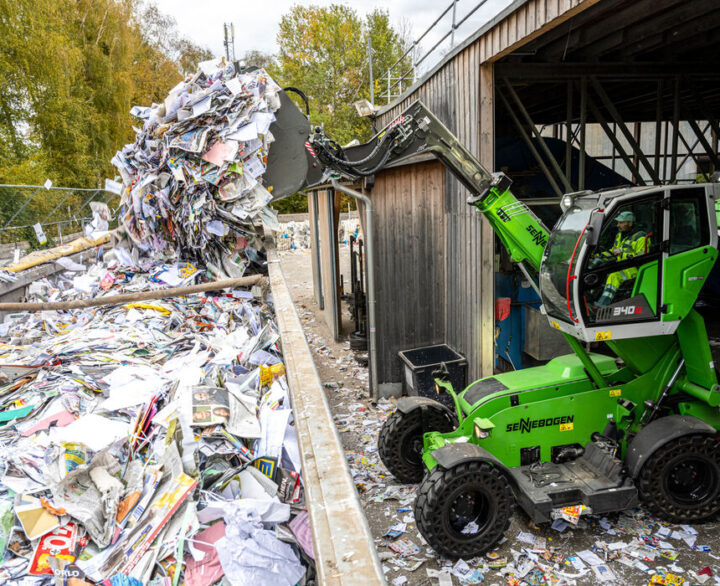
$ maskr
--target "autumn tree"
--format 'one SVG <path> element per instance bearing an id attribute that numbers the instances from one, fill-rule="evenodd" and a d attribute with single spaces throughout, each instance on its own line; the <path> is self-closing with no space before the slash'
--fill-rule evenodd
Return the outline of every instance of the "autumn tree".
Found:
<path id="1" fill-rule="evenodd" d="M 134 138 L 129 110 L 133 104 L 146 104 L 163 99 L 169 89 L 211 54 L 178 35 L 174 19 L 163 15 L 152 5 L 130 0 L 0 0 L 0 139 L 5 147 L 0 150 L 0 183 L 41 184 L 49 177 L 57 185 L 98 188 L 106 177 L 115 175 L 110 160 L 117 149 Z M 47 192 L 37 197 L 23 214 L 23 218 L 42 218 L 65 196 L 61 193 Z M 16 196 L 0 198 L 0 226 L 12 215 L 24 199 Z M 82 198 L 72 195 L 63 207 L 78 208 Z"/>
<path id="2" fill-rule="evenodd" d="M 272 77 L 277 77 L 279 72 L 278 64 L 274 55 L 253 49 L 247 51 L 240 57 L 239 61 L 244 63 L 248 66 L 263 67 Z"/>
<path id="3" fill-rule="evenodd" d="M 313 125 L 322 125 L 328 135 L 343 145 L 354 139 L 363 141 L 370 138 L 372 132 L 370 120 L 358 116 L 353 105 L 355 101 L 370 98 L 368 38 L 372 41 L 373 51 L 373 68 L 376 73 L 385 71 L 403 56 L 409 43 L 392 26 L 387 12 L 379 9 L 372 11 L 363 20 L 353 8 L 342 5 L 333 5 L 326 7 L 297 5 L 281 18 L 277 41 L 279 46 L 277 77 L 280 83 L 300 88 L 308 97 L 310 105 L 310 117 Z M 304 203 L 301 199 L 294 197 L 274 205 L 281 211 L 294 211 Z M 374 88 L 376 95 L 383 89 L 381 81 L 376 79 Z M 412 67 L 408 58 L 401 65 L 403 73 Z"/>

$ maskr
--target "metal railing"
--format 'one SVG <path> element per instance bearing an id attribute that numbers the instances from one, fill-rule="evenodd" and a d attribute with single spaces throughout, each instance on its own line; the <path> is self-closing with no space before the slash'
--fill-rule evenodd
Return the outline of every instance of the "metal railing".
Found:
<path id="1" fill-rule="evenodd" d="M 38 243 L 33 228 L 39 224 L 41 228 L 56 227 L 58 240 L 63 241 L 63 227 L 71 228 L 74 224 L 82 230 L 83 226 L 92 219 L 92 214 L 88 214 L 88 208 L 93 201 L 101 201 L 109 205 L 113 199 L 120 196 L 105 189 L 77 188 L 34 185 L 0 184 L 0 243 L 10 243 L 27 240 L 33 244 Z"/>
<path id="2" fill-rule="evenodd" d="M 459 0 L 452 0 L 449 4 L 433 22 L 408 48 L 404 53 L 387 71 L 382 77 L 386 82 L 385 99 L 388 104 L 399 96 L 416 81 L 417 71 L 438 48 L 450 37 L 450 50 L 455 46 L 455 36 L 457 29 L 467 22 L 470 17 L 489 0 L 481 0 L 475 3 L 461 19 L 457 16 Z M 434 43 L 430 49 L 422 53 L 420 44 L 435 28 L 440 26 L 442 21 L 449 12 L 452 13 L 450 26 L 446 32 Z M 398 72 L 398 67 L 404 64 L 410 55 L 411 63 L 408 69 L 403 72 Z M 414 60 L 415 53 L 423 55 Z M 409 83 L 405 84 L 408 79 Z"/>

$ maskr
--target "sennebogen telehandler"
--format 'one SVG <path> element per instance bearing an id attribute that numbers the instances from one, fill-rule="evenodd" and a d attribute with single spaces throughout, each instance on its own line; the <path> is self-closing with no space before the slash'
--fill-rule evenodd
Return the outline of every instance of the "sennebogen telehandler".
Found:
<path id="1" fill-rule="evenodd" d="M 549 521 L 564 507 L 579 505 L 584 512 L 605 513 L 642 505 L 667 521 L 688 523 L 706 520 L 720 511 L 720 390 L 704 321 L 693 307 L 718 255 L 715 204 L 720 184 L 631 187 L 611 191 L 570 193 L 562 198 L 562 215 L 551 231 L 512 193 L 510 180 L 501 173 L 490 174 L 421 102 L 415 102 L 367 144 L 343 149 L 316 128 L 305 143 L 309 124 L 288 98 L 283 96 L 267 178 L 285 194 L 318 182 L 330 172 L 356 177 L 371 175 L 390 162 L 418 152 L 433 152 L 471 193 L 468 203 L 487 219 L 510 256 L 538 289 L 550 325 L 562 332 L 573 353 L 553 359 L 545 365 L 487 377 L 455 390 L 440 370 L 436 376 L 437 391 L 451 394 L 456 412 L 429 398 L 402 398 L 380 432 L 379 451 L 385 466 L 402 482 L 420 482 L 414 516 L 425 540 L 441 555 L 469 557 L 487 551 L 503 537 L 516 500 L 535 522 Z M 604 342 L 603 353 L 587 352 L 586 343 Z"/>

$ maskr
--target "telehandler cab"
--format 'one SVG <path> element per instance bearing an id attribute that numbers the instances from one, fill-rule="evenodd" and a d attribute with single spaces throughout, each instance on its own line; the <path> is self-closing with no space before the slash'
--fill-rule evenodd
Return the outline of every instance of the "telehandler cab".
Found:
<path id="1" fill-rule="evenodd" d="M 567 194 L 562 199 L 563 214 L 551 231 L 512 193 L 511 182 L 504 174 L 488 172 L 421 102 L 415 102 L 367 144 L 343 149 L 316 128 L 308 137 L 309 122 L 283 93 L 266 177 L 278 198 L 322 181 L 333 173 L 356 178 L 371 175 L 397 159 L 425 151 L 435 154 L 471 193 L 467 202 L 486 218 L 510 256 L 538 290 L 550 325 L 563 333 L 572 352 L 540 366 L 486 377 L 456 390 L 439 371 L 436 388 L 453 396 L 455 412 L 428 398 L 402 398 L 382 428 L 378 443 L 382 461 L 401 482 L 420 483 L 414 514 L 421 534 L 439 554 L 454 557 L 469 557 L 488 551 L 503 537 L 516 500 L 535 522 L 551 521 L 562 507 L 582 505 L 585 512 L 606 513 L 642 505 L 667 521 L 689 523 L 707 520 L 720 511 L 720 390 L 703 319 L 693 307 L 717 257 L 718 227 L 714 208 L 720 185 L 670 185 Z M 587 352 L 587 342 L 604 342 L 607 354 Z"/>

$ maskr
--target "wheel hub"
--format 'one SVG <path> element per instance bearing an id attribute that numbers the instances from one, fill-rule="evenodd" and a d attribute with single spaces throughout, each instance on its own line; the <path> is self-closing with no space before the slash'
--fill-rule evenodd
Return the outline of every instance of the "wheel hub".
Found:
<path id="1" fill-rule="evenodd" d="M 703 501 L 712 493 L 715 482 L 715 475 L 712 468 L 706 460 L 699 458 L 685 458 L 670 469 L 667 478 L 667 488 L 674 499 L 681 503 L 693 504 Z"/>
<path id="2" fill-rule="evenodd" d="M 454 532 L 461 534 L 465 537 L 469 537 L 480 532 L 487 524 L 489 520 L 489 505 L 487 497 L 485 495 L 475 491 L 464 491 L 456 496 L 451 502 L 448 512 L 448 519 L 450 526 Z"/>
<path id="3" fill-rule="evenodd" d="M 408 433 L 403 439 L 401 452 L 402 456 L 408 464 L 415 466 L 420 465 L 422 461 L 423 439 L 421 431 L 420 433 Z"/>
<path id="4" fill-rule="evenodd" d="M 693 485 L 692 484 L 698 476 L 698 472 L 694 464 L 690 463 L 682 463 L 675 468 L 671 474 L 671 479 L 676 485 L 685 487 Z"/>

